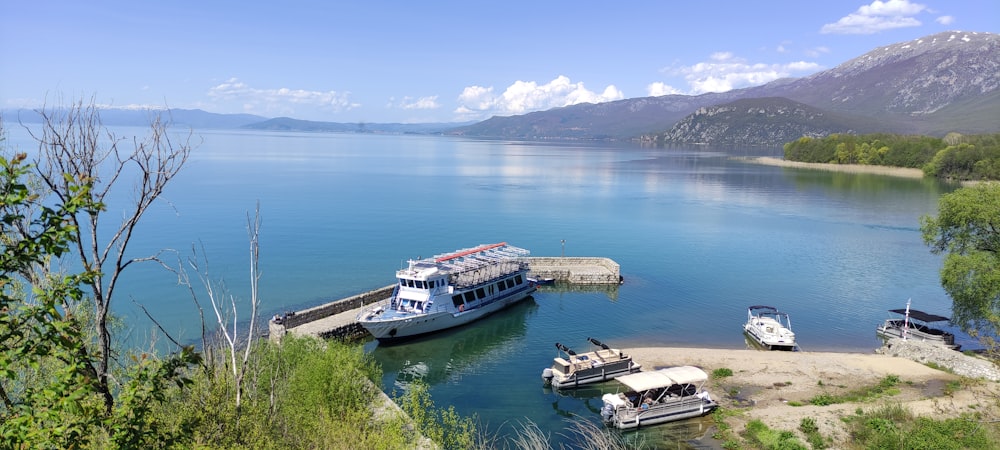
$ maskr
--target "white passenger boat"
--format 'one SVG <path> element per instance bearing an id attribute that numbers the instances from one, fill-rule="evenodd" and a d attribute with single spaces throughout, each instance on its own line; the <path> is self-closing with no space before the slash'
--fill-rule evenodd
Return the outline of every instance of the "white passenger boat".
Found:
<path id="1" fill-rule="evenodd" d="M 680 366 L 620 376 L 615 380 L 627 387 L 628 391 L 615 394 L 609 393 L 603 395 L 602 419 L 609 426 L 625 430 L 701 416 L 715 409 L 718 405 L 703 388 L 708 376 L 703 370 L 692 366 Z"/>
<path id="2" fill-rule="evenodd" d="M 558 389 L 574 388 L 587 384 L 606 381 L 619 376 L 641 371 L 641 365 L 634 362 L 631 357 L 620 350 L 611 348 L 607 345 L 589 336 L 587 340 L 599 348 L 595 351 L 578 353 L 559 343 L 555 344 L 557 349 L 565 354 L 565 358 L 561 355 L 554 358 L 553 367 L 544 369 L 542 375 L 544 383 Z"/>
<path id="3" fill-rule="evenodd" d="M 877 327 L 877 334 L 887 338 L 913 339 L 940 344 L 948 348 L 959 350 L 961 345 L 955 345 L 955 336 L 951 333 L 938 328 L 933 328 L 930 324 L 937 322 L 947 322 L 951 320 L 947 317 L 928 313 L 910 308 L 910 301 L 908 300 L 906 308 L 889 310 L 889 312 L 902 316 L 902 318 L 889 318 Z"/>
<path id="4" fill-rule="evenodd" d="M 788 314 L 778 311 L 775 307 L 763 305 L 756 305 L 748 307 L 748 318 L 744 326 L 744 331 L 756 344 L 771 350 L 796 350 L 795 335 L 792 331 Z"/>
<path id="5" fill-rule="evenodd" d="M 472 322 L 526 298 L 537 288 L 527 278 L 529 251 L 503 242 L 470 248 L 419 260 L 410 260 L 407 268 L 396 271 L 397 284 L 390 298 L 362 309 L 357 321 L 378 340 L 388 342 L 422 335 Z"/>

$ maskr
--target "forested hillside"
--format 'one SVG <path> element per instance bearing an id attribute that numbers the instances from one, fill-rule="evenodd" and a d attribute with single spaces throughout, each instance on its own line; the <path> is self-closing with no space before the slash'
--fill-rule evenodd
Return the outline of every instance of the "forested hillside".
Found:
<path id="1" fill-rule="evenodd" d="M 888 134 L 868 134 L 864 135 L 836 134 L 821 138 L 803 137 L 784 145 L 785 160 L 820 163 L 878 165 L 922 169 L 927 175 L 956 180 L 1000 180 L 1000 134 L 993 134 L 964 136 L 953 133 L 942 138 Z"/>

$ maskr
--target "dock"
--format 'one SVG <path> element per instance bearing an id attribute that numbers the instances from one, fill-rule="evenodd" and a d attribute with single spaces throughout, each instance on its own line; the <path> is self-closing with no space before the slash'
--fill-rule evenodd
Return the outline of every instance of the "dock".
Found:
<path id="1" fill-rule="evenodd" d="M 269 321 L 269 338 L 276 343 L 286 334 L 327 338 L 353 339 L 365 336 L 366 331 L 356 320 L 364 305 L 369 305 L 390 297 L 395 286 L 394 284 L 333 301 L 318 306 L 273 317 Z M 619 285 L 623 279 L 620 273 L 620 265 L 609 258 L 599 257 L 528 257 L 530 276 L 541 278 L 554 278 L 557 283 L 580 285 Z"/>

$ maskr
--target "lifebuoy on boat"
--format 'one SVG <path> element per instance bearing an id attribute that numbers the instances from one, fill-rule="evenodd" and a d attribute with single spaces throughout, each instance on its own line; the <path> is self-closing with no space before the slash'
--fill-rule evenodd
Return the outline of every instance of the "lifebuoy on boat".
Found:
<path id="1" fill-rule="evenodd" d="M 464 312 L 464 304 L 460 304 L 462 305 L 459 305 L 459 312 Z"/>

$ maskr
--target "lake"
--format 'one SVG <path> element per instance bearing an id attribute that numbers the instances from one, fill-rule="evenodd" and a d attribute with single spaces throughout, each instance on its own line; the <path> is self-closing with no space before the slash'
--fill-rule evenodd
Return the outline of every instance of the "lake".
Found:
<path id="1" fill-rule="evenodd" d="M 434 403 L 477 416 L 488 429 L 505 434 L 529 419 L 560 443 L 567 416 L 597 421 L 601 390 L 614 389 L 613 383 L 564 395 L 543 389 L 540 374 L 556 354 L 555 342 L 589 351 L 588 336 L 618 347 L 665 346 L 741 348 L 746 345 L 741 330 L 748 305 L 769 304 L 788 313 L 803 350 L 870 352 L 879 345 L 874 327 L 912 298 L 914 308 L 948 316 L 951 303 L 939 285 L 940 256 L 931 254 L 920 238 L 919 216 L 936 213 L 938 198 L 956 187 L 934 181 L 774 167 L 749 163 L 736 157 L 781 155 L 781 149 L 647 148 L 633 143 L 572 143 L 492 141 L 427 136 L 258 132 L 195 130 L 200 142 L 189 162 L 142 224 L 127 253 L 138 258 L 165 248 L 176 250 L 179 259 L 191 258 L 193 246 L 207 259 L 210 278 L 224 280 L 230 293 L 245 300 L 249 292 L 247 219 L 259 201 L 262 220 L 260 243 L 262 318 L 394 283 L 394 272 L 411 259 L 502 240 L 530 250 L 534 256 L 604 256 L 619 262 L 626 283 L 608 288 L 544 287 L 526 302 L 475 324 L 412 343 L 389 347 L 365 344 L 385 369 L 385 390 L 400 391 L 417 377 L 429 383 Z M 126 270 L 114 308 L 129 324 L 129 340 L 145 343 L 155 333 L 133 302 L 142 303 L 175 337 L 192 342 L 200 336 L 198 316 L 189 291 L 177 285 L 176 277 L 151 263 Z M 653 439 L 687 439 L 710 424 L 697 420 L 656 427 Z M 28 152 L 34 145 L 17 124 L 8 124 L 10 146 Z M 144 129 L 121 128 L 121 135 L 144 135 Z M 124 206 L 112 203 L 106 218 L 115 217 Z"/>

